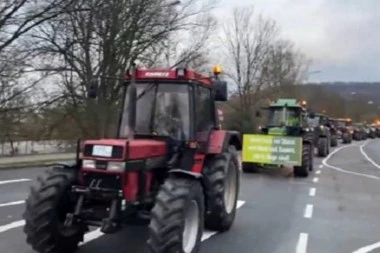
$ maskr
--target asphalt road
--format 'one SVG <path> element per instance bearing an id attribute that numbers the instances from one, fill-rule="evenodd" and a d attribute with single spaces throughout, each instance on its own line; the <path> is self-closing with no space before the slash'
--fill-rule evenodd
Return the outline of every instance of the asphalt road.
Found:
<path id="1" fill-rule="evenodd" d="M 380 252 L 380 197 L 380 151 L 380 139 L 364 142 L 356 142 L 351 145 L 341 145 L 326 159 L 315 158 L 314 171 L 307 179 L 293 178 L 287 170 L 264 172 L 257 174 L 243 174 L 238 212 L 235 223 L 230 231 L 222 234 L 205 233 L 201 253 L 208 253 L 289 253 L 357 253 Z M 23 222 L 21 217 L 24 207 L 23 201 L 26 197 L 32 181 L 43 169 L 0 170 L 0 253 L 29 253 L 33 252 L 25 242 L 25 237 L 22 231 Z M 145 253 L 146 228 L 140 227 L 130 227 L 115 235 L 103 235 L 95 230 L 87 235 L 85 243 L 79 252 L 84 253 L 111 252 L 116 253 L 132 252 Z"/>

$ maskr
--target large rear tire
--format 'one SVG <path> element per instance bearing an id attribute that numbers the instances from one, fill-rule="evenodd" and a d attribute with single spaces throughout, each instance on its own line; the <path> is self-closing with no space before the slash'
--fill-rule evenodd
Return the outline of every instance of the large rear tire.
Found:
<path id="1" fill-rule="evenodd" d="M 338 140 L 336 135 L 332 135 L 331 138 L 331 147 L 335 147 L 338 146 Z"/>
<path id="2" fill-rule="evenodd" d="M 313 171 L 314 169 L 314 146 L 312 144 L 308 144 L 309 146 L 309 171 Z"/>
<path id="3" fill-rule="evenodd" d="M 78 247 L 79 242 L 83 240 L 83 236 L 85 232 L 85 226 L 80 225 L 73 227 L 64 227 L 63 225 L 67 212 L 72 212 L 75 206 L 75 202 L 70 195 L 71 186 L 76 182 L 76 175 L 75 171 L 70 170 L 59 167 L 56 167 L 52 170 L 46 171 L 44 177 L 38 177 L 36 185 L 32 186 L 30 194 L 26 201 L 26 209 L 23 215 L 25 221 L 24 232 L 27 237 L 27 243 L 31 245 L 34 250 L 41 253 L 53 252 L 64 253 L 73 253 Z"/>
<path id="4" fill-rule="evenodd" d="M 318 139 L 318 156 L 321 157 L 326 157 L 328 154 L 328 150 L 329 152 L 328 148 L 329 144 L 328 146 L 327 138 L 323 137 L 322 137 Z"/>
<path id="5" fill-rule="evenodd" d="M 149 238 L 147 242 L 150 253 L 194 253 L 199 252 L 204 222 L 204 194 L 200 182 L 194 179 L 172 178 L 168 178 L 162 186 L 156 198 L 156 202 L 151 214 L 151 220 L 149 226 Z"/>
<path id="6" fill-rule="evenodd" d="M 349 143 L 349 135 L 346 133 L 344 133 L 342 137 L 342 143 L 347 144 Z"/>
<path id="7" fill-rule="evenodd" d="M 302 165 L 300 166 L 295 166 L 294 169 L 294 176 L 299 177 L 308 177 L 310 169 L 311 171 L 312 169 L 312 161 L 311 159 L 312 147 L 310 144 L 306 143 L 303 144 L 302 153 Z"/>
<path id="8" fill-rule="evenodd" d="M 206 188 L 207 204 L 207 210 L 205 220 L 205 227 L 208 229 L 223 232 L 229 230 L 233 223 L 236 215 L 237 202 L 238 198 L 240 181 L 240 176 L 237 153 L 235 146 L 230 146 L 228 151 L 220 155 L 214 157 L 208 161 L 204 169 L 204 180 Z"/>

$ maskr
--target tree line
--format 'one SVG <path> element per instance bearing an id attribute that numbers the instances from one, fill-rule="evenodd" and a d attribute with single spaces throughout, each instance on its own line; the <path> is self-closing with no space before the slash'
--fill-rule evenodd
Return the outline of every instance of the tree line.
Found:
<path id="1" fill-rule="evenodd" d="M 307 81 L 311 60 L 292 41 L 281 36 L 281 28 L 275 20 L 256 12 L 253 6 L 236 7 L 223 21 L 217 20 L 213 13 L 220 3 L 214 0 L 40 0 L 3 0 L 0 4 L 0 142 L 11 142 L 21 140 L 31 140 L 93 138 L 105 137 L 114 135 L 120 108 L 124 72 L 135 62 L 141 66 L 170 68 L 186 66 L 207 74 L 214 64 L 221 64 L 231 87 L 231 101 L 220 105 L 224 108 L 228 127 L 243 131 L 256 126 L 258 122 L 254 117 L 254 111 L 269 99 L 278 96 L 302 96 L 302 90 L 308 90 Z M 323 101 L 316 101 L 315 106 L 324 105 L 338 115 L 337 97 L 317 91 L 326 97 Z M 92 100 L 86 95 L 94 79 L 98 79 L 98 97 Z"/>

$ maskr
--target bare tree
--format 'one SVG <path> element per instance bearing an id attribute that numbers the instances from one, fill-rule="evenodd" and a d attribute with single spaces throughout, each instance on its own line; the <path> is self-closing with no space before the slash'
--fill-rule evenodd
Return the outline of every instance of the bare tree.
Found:
<path id="1" fill-rule="evenodd" d="M 192 22 L 196 16 L 204 13 L 206 9 L 197 6 L 198 0 L 189 0 L 183 1 L 178 5 L 178 1 L 152 0 L 85 0 L 74 2 L 70 8 L 75 9 L 80 7 L 87 10 L 79 12 L 70 12 L 51 20 L 40 27 L 38 32 L 32 37 L 37 41 L 35 49 L 48 61 L 46 68 L 59 71 L 61 92 L 60 98 L 65 100 L 64 105 L 78 126 L 83 129 L 83 133 L 98 137 L 109 135 L 113 130 L 118 109 L 118 104 L 124 73 L 131 63 L 137 61 L 144 62 L 148 53 L 175 32 L 188 29 L 193 26 Z M 98 85 L 98 98 L 94 100 L 85 98 L 93 79 L 100 78 Z"/>
<path id="2" fill-rule="evenodd" d="M 253 7 L 242 7 L 234 9 L 232 16 L 232 20 L 228 20 L 223 30 L 222 40 L 226 50 L 224 54 L 226 57 L 227 75 L 236 86 L 234 99 L 239 102 L 229 103 L 236 113 L 242 127 L 244 125 L 247 131 L 253 128 L 255 124 L 254 111 L 260 104 L 265 103 L 270 96 L 278 95 L 280 91 L 289 86 L 297 84 L 303 80 L 308 68 L 308 63 L 304 55 L 296 49 L 290 41 L 282 39 L 279 34 L 279 28 L 275 21 L 255 13 Z"/>
<path id="3" fill-rule="evenodd" d="M 18 93 L 8 91 L 11 83 L 14 87 L 18 79 L 22 78 L 26 72 L 30 72 L 31 63 L 29 62 L 31 54 L 22 39 L 36 28 L 48 20 L 59 16 L 63 12 L 72 11 L 68 7 L 73 0 L 46 0 L 42 1 L 26 0 L 2 0 L 0 4 L 0 90 L 2 95 L 0 99 L 0 108 L 9 101 L 29 90 L 36 85 L 37 82 L 30 82 L 32 83 L 23 82 L 22 87 L 18 87 Z"/>
<path id="4" fill-rule="evenodd" d="M 265 83 L 262 74 L 268 56 L 272 48 L 273 43 L 277 39 L 279 30 L 274 20 L 267 19 L 260 15 L 256 16 L 252 7 L 248 8 L 236 8 L 233 12 L 232 21 L 228 21 L 224 28 L 223 41 L 226 46 L 227 64 L 226 63 L 228 75 L 236 85 L 241 104 L 241 108 L 252 108 L 254 103 L 254 99 L 251 95 L 260 89 Z"/>
<path id="5" fill-rule="evenodd" d="M 39 1 L 37 2 L 33 0 L 2 0 L 0 4 L 0 52 L 2 52 L 18 39 L 22 36 L 49 19 L 56 17 L 62 13 L 62 11 L 69 11 L 68 7 L 72 1 L 68 0 L 51 0 Z"/>
<path id="6" fill-rule="evenodd" d="M 234 103 L 230 103 L 234 111 L 239 112 L 240 124 L 248 127 L 253 125 L 253 111 L 257 102 L 258 92 L 266 83 L 262 74 L 265 70 L 268 56 L 273 48 L 273 44 L 279 36 L 279 29 L 275 21 L 265 18 L 261 15 L 255 15 L 253 7 L 241 7 L 233 9 L 232 20 L 227 21 L 223 28 L 222 38 L 222 42 L 225 48 L 224 55 L 226 59 L 226 73 L 231 80 L 236 86 L 236 97 L 238 104 Z"/>
<path id="7" fill-rule="evenodd" d="M 158 43 L 153 45 L 153 47 L 145 52 L 141 57 L 142 62 L 148 67 L 160 67 L 164 68 L 187 67 L 195 69 L 200 72 L 208 72 L 210 62 L 210 52 L 212 49 L 210 48 L 211 40 L 214 37 L 217 26 L 217 22 L 209 12 L 215 5 L 217 1 L 202 1 L 202 5 L 197 15 L 188 18 L 186 26 L 181 29 L 175 30 L 169 33 L 167 37 Z"/>
<path id="8" fill-rule="evenodd" d="M 300 85 L 306 78 L 308 73 L 310 62 L 304 54 L 295 48 L 294 44 L 290 41 L 281 39 L 273 43 L 264 63 L 261 75 L 264 85 L 261 87 L 266 89 L 265 94 L 266 98 L 273 99 L 279 96 L 288 96 L 299 97 L 300 95 L 297 89 L 294 88 L 294 85 Z"/>
<path id="9" fill-rule="evenodd" d="M 266 83 L 265 87 L 276 87 L 294 85 L 299 84 L 305 79 L 305 75 L 307 75 L 308 69 L 308 63 L 305 56 L 300 52 L 295 49 L 294 44 L 287 40 L 278 40 L 273 44 L 263 65 L 264 65 L 263 72 L 262 71 L 263 78 Z"/>

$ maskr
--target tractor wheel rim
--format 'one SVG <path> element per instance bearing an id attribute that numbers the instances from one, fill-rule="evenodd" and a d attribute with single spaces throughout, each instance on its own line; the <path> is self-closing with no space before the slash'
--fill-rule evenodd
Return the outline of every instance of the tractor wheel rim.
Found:
<path id="1" fill-rule="evenodd" d="M 199 208 L 198 203 L 194 200 L 193 199 L 187 207 L 186 206 L 184 221 L 183 241 L 183 249 L 184 253 L 191 253 L 196 245 L 198 235 L 199 225 L 200 214 L 199 213 Z"/>
<path id="2" fill-rule="evenodd" d="M 236 199 L 236 180 L 237 176 L 236 171 L 232 166 L 229 166 L 226 175 L 225 181 L 224 198 L 224 202 L 226 211 L 229 215 L 233 210 L 235 205 Z"/>

